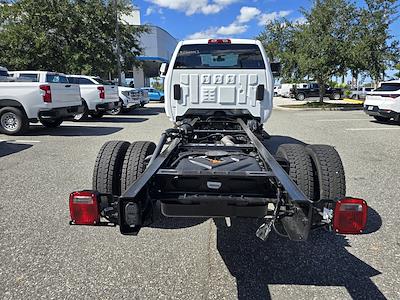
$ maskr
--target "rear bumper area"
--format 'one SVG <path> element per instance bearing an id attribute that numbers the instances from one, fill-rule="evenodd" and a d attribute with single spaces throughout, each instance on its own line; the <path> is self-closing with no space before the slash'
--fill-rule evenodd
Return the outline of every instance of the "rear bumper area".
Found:
<path id="1" fill-rule="evenodd" d="M 397 118 L 399 115 L 400 114 L 396 112 L 388 109 L 379 109 L 379 106 L 367 105 L 365 106 L 364 107 L 364 111 L 367 115 L 374 116 L 378 116 L 386 118 Z"/>
<path id="2" fill-rule="evenodd" d="M 132 103 L 128 102 L 125 107 L 126 108 L 131 109 L 136 108 L 140 106 L 140 102 L 138 102 Z"/>
<path id="3" fill-rule="evenodd" d="M 173 199 L 175 201 L 161 200 L 161 210 L 163 215 L 170 217 L 240 217 L 262 218 L 267 215 L 268 207 L 268 203 L 276 202 L 272 199 L 265 198 L 235 197 L 207 196 L 200 196 L 184 197 L 180 199 Z"/>
<path id="4" fill-rule="evenodd" d="M 67 107 L 55 108 L 50 110 L 40 111 L 39 114 L 39 119 L 53 119 L 68 118 L 73 117 L 76 115 L 84 112 L 84 105 L 81 105 L 77 106 L 71 106 Z"/>
<path id="5" fill-rule="evenodd" d="M 119 101 L 114 102 L 102 103 L 96 105 L 96 111 L 105 111 L 110 110 L 114 108 L 119 106 L 120 105 Z"/>

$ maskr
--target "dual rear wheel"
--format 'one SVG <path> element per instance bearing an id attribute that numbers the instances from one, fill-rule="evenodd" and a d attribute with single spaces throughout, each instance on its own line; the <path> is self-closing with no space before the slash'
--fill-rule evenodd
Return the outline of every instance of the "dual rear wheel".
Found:
<path id="1" fill-rule="evenodd" d="M 341 159 L 337 151 L 332 146 L 326 145 L 309 145 L 305 146 L 298 144 L 284 144 L 279 147 L 276 156 L 281 157 L 287 160 L 289 164 L 289 170 L 288 174 L 310 200 L 314 201 L 318 201 L 323 199 L 328 200 L 337 200 L 345 197 L 346 192 L 345 173 Z"/>
<path id="2" fill-rule="evenodd" d="M 145 170 L 147 166 L 148 160 L 146 160 L 154 151 L 156 147 L 154 143 L 146 141 L 142 141 L 130 143 L 125 141 L 111 141 L 104 144 L 100 150 L 95 163 L 93 178 L 93 189 L 103 193 L 117 195 L 121 195 Z"/>

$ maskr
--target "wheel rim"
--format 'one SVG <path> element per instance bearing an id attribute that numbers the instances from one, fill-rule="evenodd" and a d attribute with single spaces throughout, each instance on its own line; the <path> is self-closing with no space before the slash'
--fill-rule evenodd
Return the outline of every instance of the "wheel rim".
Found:
<path id="1" fill-rule="evenodd" d="M 340 99 L 340 95 L 339 94 L 335 94 L 334 97 L 335 100 L 339 100 Z"/>
<path id="2" fill-rule="evenodd" d="M 12 132 L 18 130 L 19 125 L 19 121 L 17 117 L 14 113 L 10 112 L 7 112 L 1 116 L 1 126 L 8 131 Z"/>
<path id="3" fill-rule="evenodd" d="M 300 101 L 303 101 L 305 97 L 303 96 L 305 95 L 300 94 L 298 97 Z"/>
<path id="4" fill-rule="evenodd" d="M 108 111 L 110 114 L 115 115 L 120 113 L 121 111 L 121 107 L 116 107 Z"/>
<path id="5" fill-rule="evenodd" d="M 74 116 L 74 120 L 78 120 L 82 119 L 82 118 L 84 114 L 85 113 L 80 113 L 82 114 L 78 114 Z"/>

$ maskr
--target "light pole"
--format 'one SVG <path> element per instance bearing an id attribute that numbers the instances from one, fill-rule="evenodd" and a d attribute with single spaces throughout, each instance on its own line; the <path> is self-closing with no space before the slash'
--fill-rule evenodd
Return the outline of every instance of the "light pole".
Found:
<path id="1" fill-rule="evenodd" d="M 121 85 L 121 58 L 120 39 L 119 26 L 118 9 L 117 0 L 112 0 L 114 1 L 115 15 L 115 23 L 116 43 L 117 65 L 118 81 L 118 85 Z"/>

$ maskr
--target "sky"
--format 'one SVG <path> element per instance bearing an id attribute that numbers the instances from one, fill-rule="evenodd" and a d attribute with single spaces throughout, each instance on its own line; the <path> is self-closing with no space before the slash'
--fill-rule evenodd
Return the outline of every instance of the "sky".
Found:
<path id="1" fill-rule="evenodd" d="M 265 23 L 280 17 L 285 17 L 290 20 L 303 21 L 302 15 L 299 11 L 300 7 L 309 8 L 312 2 L 311 0 L 226 0 L 134 0 L 133 3 L 141 9 L 141 14 L 142 24 L 149 24 L 156 25 L 165 29 L 178 40 L 190 38 L 227 37 L 242 38 L 253 38 L 259 34 L 263 29 Z M 400 39 L 400 20 L 397 20 L 392 26 L 391 30 L 393 35 Z M 365 1 L 358 0 L 357 3 L 361 6 Z"/>

